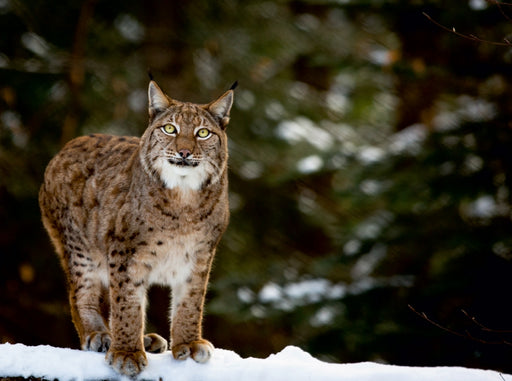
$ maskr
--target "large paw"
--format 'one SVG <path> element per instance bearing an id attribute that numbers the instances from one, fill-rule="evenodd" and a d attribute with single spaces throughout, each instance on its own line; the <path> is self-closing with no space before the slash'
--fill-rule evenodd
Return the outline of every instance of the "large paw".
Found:
<path id="1" fill-rule="evenodd" d="M 133 377 L 139 374 L 147 365 L 147 360 L 146 355 L 144 351 L 133 351 L 113 350 L 109 350 L 106 355 L 106 360 L 109 365 L 111 365 L 114 370 L 121 374 Z"/>
<path id="2" fill-rule="evenodd" d="M 214 346 L 209 341 L 202 339 L 187 343 L 179 344 L 172 347 L 172 352 L 175 359 L 180 360 L 184 360 L 190 357 L 199 363 L 205 363 L 210 359 L 212 355 L 214 350 Z"/>
<path id="3" fill-rule="evenodd" d="M 162 337 L 159 335 L 155 333 L 149 333 L 151 334 L 146 334 L 144 337 L 144 347 L 146 351 L 146 352 L 155 353 L 160 353 L 164 352 L 168 349 L 168 345 L 166 340 Z"/>
<path id="4" fill-rule="evenodd" d="M 107 352 L 110 347 L 111 341 L 111 337 L 109 332 L 105 331 L 94 331 L 86 337 L 84 342 L 82 345 L 82 349 L 85 350 L 99 352 Z"/>

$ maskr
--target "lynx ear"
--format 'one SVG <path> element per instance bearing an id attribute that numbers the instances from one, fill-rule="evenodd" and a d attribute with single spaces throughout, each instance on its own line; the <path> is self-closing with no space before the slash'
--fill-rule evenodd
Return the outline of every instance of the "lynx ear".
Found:
<path id="1" fill-rule="evenodd" d="M 169 107 L 171 103 L 169 99 L 158 86 L 155 81 L 151 80 L 149 84 L 148 92 L 149 104 L 149 113 L 150 117 L 154 117 L 155 115 Z"/>
<path id="2" fill-rule="evenodd" d="M 229 116 L 230 112 L 233 102 L 234 90 L 230 89 L 219 98 L 206 106 L 206 108 L 210 113 L 218 122 L 223 129 L 226 127 L 230 120 Z"/>

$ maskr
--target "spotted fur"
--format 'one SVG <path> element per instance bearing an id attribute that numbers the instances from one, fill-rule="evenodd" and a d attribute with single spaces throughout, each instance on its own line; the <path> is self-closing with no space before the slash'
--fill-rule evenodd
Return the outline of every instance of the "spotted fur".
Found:
<path id="1" fill-rule="evenodd" d="M 206 105 L 179 102 L 166 96 L 153 80 L 149 85 L 149 125 L 141 138 L 95 134 L 71 140 L 48 164 L 39 197 L 43 223 L 56 249 L 67 278 L 72 317 L 80 338 L 82 349 L 105 352 L 107 361 L 120 373 L 130 376 L 138 374 L 147 364 L 145 350 L 159 352 L 167 350 L 167 341 L 157 334 L 144 335 L 145 310 L 147 288 L 153 284 L 170 285 L 172 292 L 170 337 L 173 356 L 178 359 L 190 357 L 199 362 L 208 361 L 214 346 L 202 338 L 201 325 L 204 300 L 211 265 L 217 245 L 228 223 L 227 137 L 225 133 L 234 93 L 231 89 L 217 100 Z M 176 134 L 167 134 L 167 130 L 176 130 Z M 162 128 L 169 124 L 175 128 Z"/>

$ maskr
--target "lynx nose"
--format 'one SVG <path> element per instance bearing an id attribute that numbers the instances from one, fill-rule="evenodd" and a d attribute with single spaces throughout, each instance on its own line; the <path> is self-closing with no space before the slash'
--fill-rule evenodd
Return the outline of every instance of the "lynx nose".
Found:
<path id="1" fill-rule="evenodd" d="M 184 159 L 186 159 L 191 155 L 191 151 L 187 149 L 180 149 L 179 152 L 180 157 Z"/>

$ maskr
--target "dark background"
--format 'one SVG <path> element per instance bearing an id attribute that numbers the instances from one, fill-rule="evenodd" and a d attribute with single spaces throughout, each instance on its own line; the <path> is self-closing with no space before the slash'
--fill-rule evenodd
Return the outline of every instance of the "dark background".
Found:
<path id="1" fill-rule="evenodd" d="M 493 369 L 512 373 L 512 313 L 509 307 L 512 278 L 512 128 L 511 73 L 512 47 L 505 42 L 512 30 L 512 5 L 492 0 L 450 1 L 371 0 L 361 1 L 174 1 L 96 0 L 72 1 L 0 0 L 0 341 L 78 347 L 78 340 L 70 319 L 63 276 L 41 222 L 36 197 L 47 161 L 72 137 L 93 132 L 140 135 L 147 125 L 147 71 L 149 67 L 161 87 L 175 99 L 206 103 L 223 93 L 236 80 L 240 82 L 228 132 L 230 139 L 231 224 L 217 253 L 208 299 L 204 333 L 216 346 L 237 351 L 240 355 L 265 357 L 289 344 L 298 345 L 320 359 L 338 362 L 379 361 L 402 365 L 455 365 Z M 149 328 L 167 336 L 168 290 L 154 288 L 150 293 Z M 445 330 L 419 316 L 423 313 Z M 443 30 L 422 13 L 449 29 Z"/>

